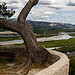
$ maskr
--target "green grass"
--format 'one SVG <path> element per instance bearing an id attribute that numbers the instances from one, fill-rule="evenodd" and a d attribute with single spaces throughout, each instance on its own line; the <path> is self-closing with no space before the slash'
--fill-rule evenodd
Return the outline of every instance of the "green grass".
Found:
<path id="1" fill-rule="evenodd" d="M 75 75 L 75 56 L 71 56 L 69 57 L 70 61 L 70 68 L 69 75 Z"/>
<path id="2" fill-rule="evenodd" d="M 68 34 L 71 36 L 75 36 L 75 34 Z"/>
<path id="3" fill-rule="evenodd" d="M 0 41 L 8 41 L 17 40 L 21 40 L 22 38 L 18 36 L 16 37 L 0 37 Z M 54 34 L 48 35 L 50 34 L 47 35 L 41 34 L 35 37 L 39 38 L 48 37 L 54 36 Z"/>
<path id="4" fill-rule="evenodd" d="M 41 35 L 36 35 L 37 38 L 49 37 L 55 36 L 55 34 L 39 34 Z"/>
<path id="5" fill-rule="evenodd" d="M 71 52 L 75 51 L 75 38 L 70 38 L 72 39 L 64 40 L 56 40 L 43 42 L 38 42 L 39 45 L 43 45 L 48 48 L 53 47 L 60 47 L 62 48 L 56 49 L 55 50 L 65 53 L 67 52 Z"/>
<path id="6" fill-rule="evenodd" d="M 46 48 L 55 47 L 74 47 L 75 49 L 75 38 L 70 38 L 72 39 L 64 40 L 55 40 L 51 41 L 39 42 L 37 43 L 41 46 L 42 45 L 46 47 Z M 16 44 L 14 45 L 19 45 L 24 46 L 24 42 L 23 44 Z"/>
<path id="7" fill-rule="evenodd" d="M 37 43 L 41 46 L 42 45 L 46 47 L 46 48 L 55 47 L 60 47 L 62 48 L 56 49 L 56 50 L 64 53 L 69 52 L 75 51 L 75 38 L 70 38 L 72 39 L 64 40 L 55 40 L 51 41 L 39 42 Z M 16 44 L 14 45 L 20 46 L 24 46 L 24 42 L 23 44 Z"/>
<path id="8" fill-rule="evenodd" d="M 54 49 L 56 50 L 64 53 L 71 52 L 75 52 L 75 45 L 71 45 L 69 46 L 64 46 L 58 49 Z"/>
<path id="9" fill-rule="evenodd" d="M 43 45 L 48 48 L 51 47 L 57 47 L 68 46 L 75 45 L 75 38 L 70 38 L 72 39 L 64 40 L 58 40 L 48 41 L 42 42 L 38 42 L 39 45 Z"/>
<path id="10" fill-rule="evenodd" d="M 21 40 L 23 38 L 19 37 L 0 37 L 0 41 L 8 41 L 17 40 Z"/>
<path id="11" fill-rule="evenodd" d="M 13 45 L 20 46 L 25 46 L 25 44 L 23 43 L 21 44 L 15 44 Z"/>

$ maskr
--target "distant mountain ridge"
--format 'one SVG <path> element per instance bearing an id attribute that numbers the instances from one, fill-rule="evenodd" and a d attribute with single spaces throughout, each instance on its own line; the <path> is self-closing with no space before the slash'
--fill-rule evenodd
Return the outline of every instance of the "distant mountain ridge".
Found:
<path id="1" fill-rule="evenodd" d="M 59 29 L 60 27 L 60 29 L 65 28 L 71 28 L 75 29 L 75 25 L 73 25 L 69 23 L 61 23 L 49 22 L 36 21 L 27 20 L 27 23 L 33 27 L 35 29 L 44 29 L 57 28 Z M 16 17 L 15 19 L 9 19 L 9 21 L 13 21 L 16 22 L 17 21 Z"/>
<path id="2" fill-rule="evenodd" d="M 34 29 L 43 29 L 56 28 L 61 28 L 59 29 L 66 28 L 71 28 L 75 29 L 75 25 L 70 24 L 66 23 L 61 23 L 49 22 L 44 22 L 36 21 L 32 21 L 28 20 L 27 23 L 31 25 Z"/>

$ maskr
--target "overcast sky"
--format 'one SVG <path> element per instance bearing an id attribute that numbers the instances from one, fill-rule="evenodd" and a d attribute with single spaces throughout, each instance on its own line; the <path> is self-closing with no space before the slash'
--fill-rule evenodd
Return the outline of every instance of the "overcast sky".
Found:
<path id="1" fill-rule="evenodd" d="M 70 23 L 75 24 L 75 0 L 39 0 L 38 6 L 37 4 L 34 8 L 33 6 L 33 8 L 28 16 L 28 18 L 26 19 L 39 21 L 56 22 L 65 23 Z M 0 3 L 6 2 L 9 9 L 13 8 L 16 12 L 14 16 L 12 17 L 17 17 L 21 10 L 24 6 L 28 0 L 0 0 Z"/>

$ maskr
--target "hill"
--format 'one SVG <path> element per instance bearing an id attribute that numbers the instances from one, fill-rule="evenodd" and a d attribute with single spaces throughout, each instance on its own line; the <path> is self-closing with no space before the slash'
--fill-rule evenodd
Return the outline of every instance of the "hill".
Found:
<path id="1" fill-rule="evenodd" d="M 61 23 L 49 22 L 36 21 L 27 20 L 27 23 L 33 27 L 33 29 L 75 29 L 75 25 L 73 25 L 69 23 Z M 15 18 L 13 19 L 7 19 L 10 21 L 16 22 L 18 20 Z M 0 29 L 0 30 L 4 30 L 2 29 Z"/>
<path id="2" fill-rule="evenodd" d="M 71 23 L 61 23 L 49 22 L 36 21 L 27 20 L 27 23 L 33 27 L 35 29 L 48 29 L 55 28 L 59 29 L 66 28 L 71 28 L 75 29 L 75 25 L 69 24 Z M 17 21 L 15 17 L 14 19 L 9 19 L 9 21 L 13 21 L 16 22 Z"/>
<path id="3" fill-rule="evenodd" d="M 31 25 L 34 29 L 49 29 L 53 28 L 54 30 L 54 28 L 58 29 L 67 28 L 73 28 L 74 30 L 75 26 L 75 25 L 70 24 L 66 23 L 61 23 L 49 22 L 45 22 L 33 21 L 28 20 L 27 23 Z"/>

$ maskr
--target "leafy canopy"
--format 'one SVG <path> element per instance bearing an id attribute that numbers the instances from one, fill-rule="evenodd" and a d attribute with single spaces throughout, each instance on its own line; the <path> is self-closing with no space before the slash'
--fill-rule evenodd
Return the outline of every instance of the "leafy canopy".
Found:
<path id="1" fill-rule="evenodd" d="M 1 4 L 0 5 L 0 18 L 5 19 L 9 18 L 15 14 L 15 11 L 12 9 L 8 10 L 5 2 Z"/>

